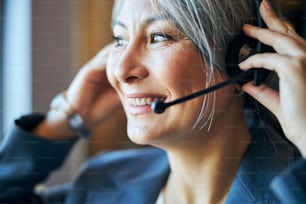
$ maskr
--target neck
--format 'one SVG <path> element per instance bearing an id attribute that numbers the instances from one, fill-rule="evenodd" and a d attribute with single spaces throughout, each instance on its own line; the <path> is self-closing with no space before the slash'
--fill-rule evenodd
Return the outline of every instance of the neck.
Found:
<path id="1" fill-rule="evenodd" d="M 218 127 L 213 126 L 209 133 L 203 131 L 187 136 L 192 139 L 187 142 L 181 142 L 169 145 L 164 148 L 168 153 L 171 169 L 171 173 L 164 191 L 165 195 L 166 203 L 224 203 L 244 153 L 250 141 L 250 137 L 247 126 L 244 121 L 242 113 L 239 117 L 236 113 L 235 120 L 232 113 L 228 113 L 232 120 L 224 120 L 224 114 L 221 121 L 233 121 L 231 125 L 218 122 L 214 122 Z"/>
<path id="2" fill-rule="evenodd" d="M 233 145 L 228 142 L 213 141 L 216 143 L 209 147 L 205 146 L 200 147 L 195 145 L 193 149 L 187 149 L 176 151 L 172 151 L 168 152 L 171 169 L 171 173 L 165 189 L 166 194 L 170 192 L 168 198 L 177 198 L 177 200 L 168 203 L 179 203 L 179 201 L 185 201 L 181 203 L 223 203 L 227 195 L 237 171 L 240 162 L 248 143 L 248 139 L 242 141 L 241 145 L 234 144 L 235 150 L 226 147 Z M 180 198 L 177 196 L 183 196 Z"/>

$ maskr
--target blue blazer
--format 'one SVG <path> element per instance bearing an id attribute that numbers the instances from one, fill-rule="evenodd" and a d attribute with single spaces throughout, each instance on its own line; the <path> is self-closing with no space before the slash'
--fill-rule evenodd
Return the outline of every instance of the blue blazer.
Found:
<path id="1" fill-rule="evenodd" d="M 50 173 L 61 165 L 75 141 L 58 142 L 45 140 L 34 135 L 16 126 L 5 138 L 0 147 L 0 203 L 19 203 L 23 201 L 40 203 L 64 203 L 79 204 L 83 203 L 98 204 L 102 203 L 113 204 L 129 203 L 138 204 L 154 204 L 162 188 L 166 183 L 170 170 L 166 153 L 162 150 L 155 148 L 143 148 L 139 149 L 115 151 L 101 154 L 90 159 L 82 166 L 79 174 L 73 183 L 55 187 L 37 195 L 33 191 L 36 184 L 44 180 Z M 285 141 L 265 135 L 256 135 L 245 154 L 229 192 L 226 203 L 242 203 L 246 204 L 253 203 L 306 203 L 305 189 L 306 181 L 306 161 L 301 160 L 293 165 L 291 163 L 295 162 L 296 154 L 294 148 Z"/>

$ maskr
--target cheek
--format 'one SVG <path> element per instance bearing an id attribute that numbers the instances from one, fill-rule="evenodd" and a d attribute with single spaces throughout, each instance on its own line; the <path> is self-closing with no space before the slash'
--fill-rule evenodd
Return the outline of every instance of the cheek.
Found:
<path id="1" fill-rule="evenodd" d="M 179 52 L 175 53 L 165 54 L 161 57 L 158 58 L 155 72 L 156 77 L 161 81 L 167 84 L 167 86 L 172 87 L 184 93 L 190 93 L 190 91 L 196 91 L 203 88 L 205 81 L 205 67 L 204 62 L 200 55 L 196 53 L 189 53 L 182 51 L 184 52 Z"/>
<path id="2" fill-rule="evenodd" d="M 110 54 L 108 58 L 106 69 L 107 78 L 112 87 L 116 89 L 117 88 L 116 83 L 117 85 L 114 73 L 115 71 L 115 67 L 117 66 L 116 59 L 113 54 Z"/>

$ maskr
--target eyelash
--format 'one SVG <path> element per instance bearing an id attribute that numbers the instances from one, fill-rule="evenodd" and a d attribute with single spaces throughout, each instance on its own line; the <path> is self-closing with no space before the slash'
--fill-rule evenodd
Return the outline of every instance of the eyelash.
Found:
<path id="1" fill-rule="evenodd" d="M 127 44 L 127 41 L 122 37 L 118 36 L 114 36 L 112 37 L 115 42 L 115 47 L 118 47 L 123 46 Z"/>
<path id="2" fill-rule="evenodd" d="M 161 42 L 170 41 L 174 40 L 173 37 L 164 33 L 152 33 L 150 36 L 150 41 L 152 44 Z M 161 40 L 155 40 L 155 37 L 162 38 Z"/>
<path id="3" fill-rule="evenodd" d="M 152 44 L 159 43 L 167 41 L 173 41 L 174 39 L 173 37 L 164 33 L 154 33 L 150 34 L 150 43 Z M 118 36 L 114 36 L 112 37 L 115 42 L 115 47 L 121 47 L 127 45 L 128 42 L 122 37 Z M 160 39 L 155 39 L 158 38 Z"/>

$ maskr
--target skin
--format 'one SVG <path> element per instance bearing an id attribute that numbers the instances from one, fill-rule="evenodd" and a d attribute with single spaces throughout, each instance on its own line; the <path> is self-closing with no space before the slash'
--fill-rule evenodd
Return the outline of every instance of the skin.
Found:
<path id="1" fill-rule="evenodd" d="M 133 141 L 142 144 L 150 144 L 167 150 L 172 172 L 164 189 L 165 201 L 169 203 L 220 203 L 224 202 L 240 161 L 241 156 L 247 147 L 249 140 L 249 134 L 243 119 L 241 109 L 241 99 L 233 95 L 233 87 L 229 87 L 216 92 L 216 114 L 210 131 L 192 132 L 191 128 L 200 108 L 203 98 L 199 98 L 170 108 L 162 115 L 153 114 L 147 107 L 137 108 L 130 107 L 127 97 L 159 96 L 169 101 L 201 89 L 206 77 L 201 74 L 205 68 L 205 64 L 191 43 L 168 22 L 160 20 L 151 24 L 142 24 L 153 15 L 147 0 L 129 0 L 125 4 L 116 20 L 125 26 L 114 24 L 115 43 L 103 49 L 96 57 L 83 67 L 67 90 L 67 98 L 70 103 L 84 119 L 87 126 L 93 128 L 119 107 L 121 102 L 125 110 L 128 121 L 128 134 Z M 272 10 L 268 2 L 264 0 L 261 6 L 261 14 L 269 29 L 264 29 L 249 25 L 245 25 L 243 29 L 246 34 L 261 41 L 275 49 L 276 53 L 254 55 L 239 65 L 244 70 L 254 67 L 262 67 L 276 72 L 280 79 L 280 92 L 275 91 L 264 85 L 256 87 L 249 83 L 242 86 L 243 90 L 251 95 L 274 113 L 280 122 L 285 133 L 289 140 L 298 147 L 302 154 L 306 157 L 306 132 L 305 128 L 306 122 L 306 41 L 291 29 L 286 22 L 279 19 Z M 46 119 L 33 131 L 42 137 L 53 140 L 62 140 L 74 138 L 74 134 L 68 125 L 64 113 L 59 111 L 50 110 Z M 152 41 L 152 32 L 161 29 L 167 33 L 175 34 L 175 40 L 170 40 L 159 35 Z M 216 82 L 223 81 L 225 76 L 221 75 Z"/>

